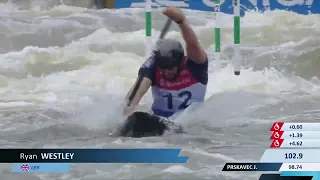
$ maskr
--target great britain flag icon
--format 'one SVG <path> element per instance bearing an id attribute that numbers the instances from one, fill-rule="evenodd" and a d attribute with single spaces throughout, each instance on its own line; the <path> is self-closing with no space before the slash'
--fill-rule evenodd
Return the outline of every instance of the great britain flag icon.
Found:
<path id="1" fill-rule="evenodd" d="M 29 166 L 27 165 L 21 165 L 21 170 L 24 171 L 28 171 L 29 170 Z"/>

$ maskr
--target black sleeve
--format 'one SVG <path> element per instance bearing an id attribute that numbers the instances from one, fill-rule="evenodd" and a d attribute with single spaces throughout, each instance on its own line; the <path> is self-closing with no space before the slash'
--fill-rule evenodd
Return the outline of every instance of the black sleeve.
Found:
<path id="1" fill-rule="evenodd" d="M 204 64 L 197 64 L 191 60 L 189 59 L 188 58 L 187 65 L 189 69 L 189 70 L 193 76 L 195 78 L 201 83 L 205 85 L 207 85 L 208 81 L 208 57 L 206 61 Z"/>
<path id="2" fill-rule="evenodd" d="M 148 58 L 140 68 L 139 71 L 138 75 L 144 77 L 145 77 L 151 80 L 152 82 L 152 86 L 155 82 L 156 74 L 156 66 L 154 57 L 153 56 L 149 58 Z"/>

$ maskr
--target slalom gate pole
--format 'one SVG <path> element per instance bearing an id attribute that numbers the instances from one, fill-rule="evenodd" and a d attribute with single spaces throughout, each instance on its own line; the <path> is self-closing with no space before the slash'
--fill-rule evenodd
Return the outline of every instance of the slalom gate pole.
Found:
<path id="1" fill-rule="evenodd" d="M 233 0 L 234 16 L 234 20 L 233 24 L 234 26 L 233 30 L 234 42 L 234 54 L 232 59 L 232 63 L 234 68 L 234 74 L 236 75 L 240 75 L 240 63 L 241 59 L 240 48 L 240 0 Z M 221 68 L 221 13 L 220 8 L 221 4 L 221 0 L 213 0 L 214 2 L 214 11 L 215 31 L 215 53 L 214 53 L 217 66 L 217 70 Z"/>
<path id="2" fill-rule="evenodd" d="M 145 8 L 145 12 L 146 28 L 146 44 L 145 42 L 146 53 L 145 57 L 147 60 L 152 53 L 153 46 L 151 45 L 153 44 L 152 41 L 152 0 L 146 0 Z"/>
<path id="3" fill-rule="evenodd" d="M 220 27 L 221 29 L 220 22 L 220 0 L 214 0 L 215 3 L 214 8 L 214 18 L 216 26 L 215 29 L 215 59 L 217 62 L 217 69 L 219 70 L 221 67 L 221 34 Z"/>
<path id="4" fill-rule="evenodd" d="M 240 63 L 241 59 L 240 48 L 240 0 L 233 0 L 234 12 L 234 49 L 234 55 L 232 60 L 234 68 L 234 74 L 236 75 L 240 75 Z"/>

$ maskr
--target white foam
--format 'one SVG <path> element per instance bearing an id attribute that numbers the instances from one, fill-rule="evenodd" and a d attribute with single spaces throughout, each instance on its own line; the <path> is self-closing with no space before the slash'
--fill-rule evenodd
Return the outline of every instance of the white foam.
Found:
<path id="1" fill-rule="evenodd" d="M 184 166 L 180 165 L 173 165 L 175 166 L 171 166 L 163 170 L 163 172 L 177 174 L 186 173 L 190 173 L 194 172 L 190 169 Z"/>
<path id="2" fill-rule="evenodd" d="M 0 107 L 2 108 L 7 107 L 5 108 L 12 107 L 17 107 L 28 106 L 32 106 L 33 104 L 34 103 L 30 103 L 22 101 L 20 102 L 0 102 Z"/>
<path id="3" fill-rule="evenodd" d="M 215 159 L 217 159 L 230 162 L 237 162 L 239 161 L 235 159 L 219 153 L 209 153 L 201 149 L 197 148 L 195 149 L 184 149 L 184 151 L 189 152 L 196 154 L 197 154 L 208 157 Z"/>

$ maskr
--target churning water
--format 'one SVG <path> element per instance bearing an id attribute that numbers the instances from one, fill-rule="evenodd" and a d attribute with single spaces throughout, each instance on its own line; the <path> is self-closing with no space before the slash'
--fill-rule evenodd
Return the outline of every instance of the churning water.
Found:
<path id="1" fill-rule="evenodd" d="M 193 106 L 176 118 L 188 130 L 186 134 L 168 134 L 162 137 L 134 139 L 109 137 L 109 133 L 123 121 L 122 115 L 118 113 L 124 96 L 136 78 L 138 68 L 144 61 L 145 22 L 143 9 L 96 10 L 64 5 L 58 5 L 32 0 L 29 4 L 22 1 L 5 3 L 0 4 L 0 127 L 0 139 L 1 147 L 60 148 L 104 148 L 117 147 L 121 148 L 136 147 L 182 147 L 182 155 L 190 156 L 188 164 L 173 165 L 169 164 L 101 164 L 97 165 L 87 164 L 73 165 L 68 174 L 10 174 L 10 165 L 1 165 L 1 177 L 5 179 L 66 179 L 70 180 L 117 179 L 245 179 L 257 179 L 258 173 L 221 172 L 222 168 L 226 162 L 243 161 L 258 161 L 264 151 L 270 144 L 269 128 L 274 121 L 314 122 L 320 119 L 320 17 L 316 15 L 305 16 L 283 11 L 261 13 L 249 12 L 241 21 L 241 36 L 243 69 L 240 76 L 233 76 L 233 67 L 229 64 L 233 53 L 233 19 L 231 15 L 223 15 L 222 45 L 224 62 L 222 70 L 216 70 L 216 65 L 212 55 L 214 51 L 214 25 L 212 14 L 198 11 L 185 11 L 203 46 L 210 56 L 210 66 L 209 83 L 206 102 L 197 106 Z M 159 10 L 153 13 L 153 31 L 155 41 L 166 19 Z M 140 108 L 148 110 L 152 102 L 149 91 L 147 96 L 142 100 Z M 182 40 L 179 30 L 175 24 L 167 36 Z"/>

